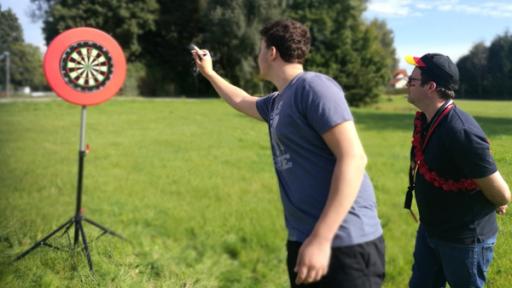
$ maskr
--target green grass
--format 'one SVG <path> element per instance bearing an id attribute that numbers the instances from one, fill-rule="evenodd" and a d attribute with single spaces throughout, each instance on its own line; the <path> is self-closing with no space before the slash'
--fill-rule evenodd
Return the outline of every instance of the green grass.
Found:
<path id="1" fill-rule="evenodd" d="M 285 264 L 285 231 L 276 178 L 273 171 L 266 125 L 239 114 L 218 100 L 164 100 L 114 99 L 102 105 L 88 108 L 86 141 L 92 146 L 85 163 L 83 204 L 86 216 L 132 239 L 130 243 L 106 236 L 92 243 L 92 258 L 96 272 L 94 276 L 88 272 L 85 257 L 80 253 L 59 252 L 43 247 L 14 264 L 10 262 L 14 256 L 70 218 L 74 214 L 80 117 L 80 108 L 60 101 L 0 103 L 0 287 L 287 287 Z M 359 132 L 369 157 L 368 171 L 374 183 L 387 246 L 387 277 L 384 287 L 405 287 L 409 278 L 416 225 L 402 206 L 407 179 L 407 165 L 414 109 L 400 96 L 370 107 L 353 110 Z M 460 106 L 475 115 L 490 138 L 498 166 L 506 179 L 512 179 L 512 154 L 507 146 L 512 140 L 512 102 L 457 101 Z M 499 217 L 501 232 L 496 249 L 495 259 L 490 269 L 488 287 L 506 287 L 512 280 L 512 256 L 506 251 L 511 245 L 511 217 Z M 86 234 L 91 241 L 99 232 L 85 223 Z M 67 244 L 66 236 L 52 241 L 57 244 Z"/>

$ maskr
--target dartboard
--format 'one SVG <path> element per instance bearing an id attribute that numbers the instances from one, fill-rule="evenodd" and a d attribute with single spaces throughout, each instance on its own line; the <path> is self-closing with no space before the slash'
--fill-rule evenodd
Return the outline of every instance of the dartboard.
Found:
<path id="1" fill-rule="evenodd" d="M 98 44 L 91 42 L 79 42 L 69 47 L 64 53 L 61 60 L 61 72 L 66 82 L 70 86 L 79 91 L 95 91 L 101 89 L 110 79 L 113 69 L 112 59 L 108 51 Z"/>
<path id="2" fill-rule="evenodd" d="M 84 106 L 96 105 L 106 101 L 115 95 L 123 85 L 126 74 L 126 61 L 122 49 L 112 36 L 98 29 L 86 27 L 80 27 L 65 31 L 58 35 L 49 45 L 44 58 L 43 64 L 45 75 L 49 85 L 56 94 L 63 99 L 73 104 Z"/>

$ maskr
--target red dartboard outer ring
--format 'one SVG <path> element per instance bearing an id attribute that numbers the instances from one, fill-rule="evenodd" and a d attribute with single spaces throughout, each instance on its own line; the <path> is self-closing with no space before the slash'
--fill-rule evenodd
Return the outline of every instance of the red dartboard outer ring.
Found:
<path id="1" fill-rule="evenodd" d="M 86 27 L 69 29 L 61 33 L 50 43 L 44 57 L 43 66 L 45 76 L 52 90 L 60 97 L 70 103 L 82 106 L 96 105 L 106 101 L 115 95 L 124 83 L 126 75 L 126 60 L 121 47 L 110 35 L 98 29 Z"/>

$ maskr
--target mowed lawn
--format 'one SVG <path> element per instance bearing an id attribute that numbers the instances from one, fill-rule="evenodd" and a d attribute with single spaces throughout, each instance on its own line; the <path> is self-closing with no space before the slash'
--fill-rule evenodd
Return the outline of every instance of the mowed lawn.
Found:
<path id="1" fill-rule="evenodd" d="M 80 107 L 67 104 L 61 100 L 0 103 L 0 287 L 288 287 L 285 265 L 285 245 L 286 235 L 276 178 L 273 170 L 266 125 L 237 113 L 220 100 L 150 100 L 134 98 L 115 98 L 108 102 L 88 109 L 86 139 L 91 148 L 85 162 L 83 205 L 86 216 L 130 238 L 129 242 L 106 236 L 93 241 L 100 231 L 90 225 L 84 224 L 96 273 L 90 274 L 83 254 L 57 251 L 44 247 L 39 248 L 20 261 L 12 263 L 14 257 L 73 216 L 75 208 L 80 114 Z M 412 252 L 417 225 L 402 207 L 407 180 L 408 157 L 414 109 L 400 96 L 366 108 L 353 109 L 357 127 L 369 158 L 368 171 L 374 183 L 386 242 L 387 273 L 385 287 L 406 287 L 412 263 Z M 512 102 L 456 101 L 460 106 L 473 114 L 489 136 L 498 166 L 506 179 L 512 182 Z M 501 231 L 496 248 L 495 259 L 490 269 L 488 287 L 508 287 L 512 281 L 512 255 L 508 251 L 511 246 L 512 218 L 508 215 L 498 218 Z M 68 243 L 66 235 L 59 235 L 51 243 L 64 246 Z"/>

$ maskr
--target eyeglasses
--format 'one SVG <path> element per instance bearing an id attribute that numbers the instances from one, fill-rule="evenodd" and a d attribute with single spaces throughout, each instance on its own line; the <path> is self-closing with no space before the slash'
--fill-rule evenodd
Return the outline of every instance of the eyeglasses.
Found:
<path id="1" fill-rule="evenodd" d="M 411 81 L 421 81 L 421 78 L 409 77 L 408 77 L 407 81 L 407 85 L 409 85 L 413 82 Z"/>

